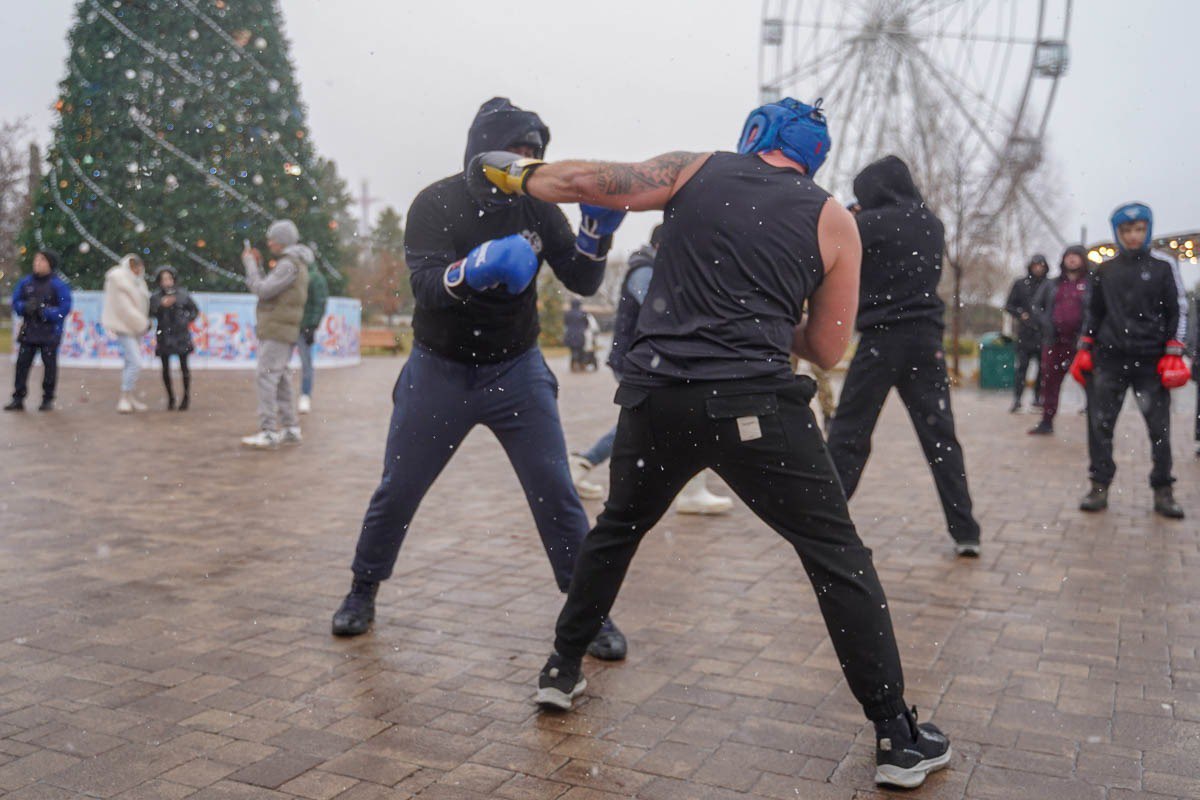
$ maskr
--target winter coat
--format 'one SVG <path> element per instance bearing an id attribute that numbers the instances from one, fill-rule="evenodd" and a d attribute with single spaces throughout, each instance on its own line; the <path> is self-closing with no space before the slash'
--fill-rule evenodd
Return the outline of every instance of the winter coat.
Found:
<path id="1" fill-rule="evenodd" d="M 64 322 L 72 307 L 72 297 L 69 285 L 53 271 L 46 276 L 26 275 L 17 284 L 12 295 L 12 310 L 22 320 L 17 342 L 30 345 L 53 344 L 61 340 Z"/>
<path id="2" fill-rule="evenodd" d="M 1038 277 L 1033 274 L 1033 264 L 1028 267 L 1028 274 L 1013 283 L 1005 305 L 1005 311 L 1013 317 L 1016 328 L 1017 348 L 1023 351 L 1040 351 L 1042 345 L 1043 333 L 1042 326 L 1034 313 L 1034 298 L 1046 281 L 1045 277 Z"/>
<path id="3" fill-rule="evenodd" d="M 301 335 L 308 344 L 312 344 L 315 332 L 319 327 L 324 314 L 329 293 L 327 280 L 314 263 L 309 265 L 308 272 L 308 283 L 307 296 L 301 322 Z"/>
<path id="4" fill-rule="evenodd" d="M 628 262 L 628 269 L 624 277 L 614 323 L 613 339 L 608 358 L 608 365 L 618 376 L 626 371 L 625 357 L 636 337 L 637 322 L 652 276 L 656 248 L 650 245 L 646 245 L 631 253 Z"/>
<path id="5" fill-rule="evenodd" d="M 1032 303 L 1032 316 L 1039 329 L 1041 346 L 1050 347 L 1063 340 L 1063 332 L 1055 330 L 1054 315 L 1059 288 L 1063 281 L 1069 280 L 1064 265 L 1067 255 L 1074 253 L 1084 259 L 1085 266 L 1081 279 L 1087 282 L 1087 288 L 1083 301 L 1083 309 L 1085 319 L 1091 290 L 1092 276 L 1086 267 L 1087 261 L 1087 250 L 1077 244 L 1066 249 L 1060 262 L 1060 273 L 1056 278 L 1043 280 L 1035 293 Z M 1077 335 L 1070 338 L 1076 339 Z"/>
<path id="6" fill-rule="evenodd" d="M 588 314 L 582 310 L 581 303 L 577 300 L 571 302 L 571 308 L 564 315 L 564 343 L 567 347 L 575 349 L 584 347 L 588 321 Z"/>
<path id="7" fill-rule="evenodd" d="M 1121 252 L 1099 265 L 1095 272 L 1083 333 L 1093 338 L 1102 357 L 1125 358 L 1158 358 L 1164 354 L 1167 341 L 1187 341 L 1187 298 L 1175 259 L 1169 255 L 1149 250 Z"/>
<path id="8" fill-rule="evenodd" d="M 143 277 L 134 273 L 130 265 L 130 256 L 124 256 L 118 265 L 111 268 L 105 273 L 102 316 L 102 324 L 108 333 L 115 336 L 142 336 L 149 328 L 149 302 L 150 292 Z"/>
<path id="9" fill-rule="evenodd" d="M 199 316 L 199 310 L 195 302 L 185 288 L 175 286 L 168 290 L 158 289 L 151 295 L 150 306 L 150 313 L 156 319 L 155 340 L 155 355 L 163 356 L 187 354 L 193 351 L 193 344 L 189 324 Z M 163 300 L 168 296 L 172 296 L 176 299 L 173 305 L 163 306 Z"/>
<path id="10" fill-rule="evenodd" d="M 942 269 L 944 246 L 944 226 L 925 204 L 905 163 L 895 156 L 888 156 L 867 166 L 854 180 L 854 192 L 861 209 L 856 216 L 863 249 L 857 329 L 862 332 L 893 329 L 898 325 L 926 325 L 944 329 L 944 304 L 936 292 Z"/>
<path id="11" fill-rule="evenodd" d="M 313 252 L 303 244 L 289 245 L 278 258 L 275 266 L 268 275 L 263 275 L 256 259 L 248 254 L 243 260 L 248 288 L 258 297 L 256 316 L 256 334 L 259 341 L 273 340 L 293 344 L 300 339 L 300 328 L 307 296 L 309 266 L 315 259 Z"/>

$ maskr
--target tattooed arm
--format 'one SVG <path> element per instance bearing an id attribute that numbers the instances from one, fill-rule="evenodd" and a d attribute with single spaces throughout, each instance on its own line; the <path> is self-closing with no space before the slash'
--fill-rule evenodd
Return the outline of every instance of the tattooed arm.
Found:
<path id="1" fill-rule="evenodd" d="M 528 177 L 524 189 L 530 195 L 546 201 L 558 203 L 576 202 L 632 211 L 663 209 L 674 193 L 695 174 L 711 154 L 676 151 L 664 154 L 640 163 L 577 161 L 562 161 L 542 165 Z"/>

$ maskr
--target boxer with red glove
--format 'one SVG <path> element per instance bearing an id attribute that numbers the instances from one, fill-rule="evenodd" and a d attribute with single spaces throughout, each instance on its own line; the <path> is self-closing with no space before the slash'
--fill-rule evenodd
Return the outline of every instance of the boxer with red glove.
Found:
<path id="1" fill-rule="evenodd" d="M 1113 432 L 1127 391 L 1133 389 L 1150 436 L 1153 467 L 1150 477 L 1155 512 L 1168 518 L 1182 518 L 1185 510 L 1174 500 L 1170 435 L 1170 389 L 1183 385 L 1190 375 L 1182 357 L 1187 323 L 1186 316 L 1187 302 L 1177 265 L 1171 256 L 1151 250 L 1152 214 L 1148 206 L 1135 202 L 1118 207 L 1111 219 L 1119 253 L 1096 269 L 1080 350 L 1071 371 L 1078 381 L 1089 371 L 1092 376 L 1089 400 L 1089 446 L 1091 489 L 1079 504 L 1082 511 L 1101 511 L 1107 508 L 1108 489 L 1116 470 L 1113 455 Z"/>

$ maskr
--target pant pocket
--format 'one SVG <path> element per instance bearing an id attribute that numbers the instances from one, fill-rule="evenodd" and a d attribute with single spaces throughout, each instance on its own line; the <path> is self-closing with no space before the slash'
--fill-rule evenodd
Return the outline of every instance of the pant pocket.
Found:
<path id="1" fill-rule="evenodd" d="M 787 439 L 779 412 L 779 398 L 775 392 L 756 393 L 714 396 L 706 399 L 705 404 L 707 417 L 715 422 L 719 438 L 726 442 L 738 443 L 749 448 L 775 451 L 787 449 Z M 813 395 L 808 392 L 808 400 Z"/>

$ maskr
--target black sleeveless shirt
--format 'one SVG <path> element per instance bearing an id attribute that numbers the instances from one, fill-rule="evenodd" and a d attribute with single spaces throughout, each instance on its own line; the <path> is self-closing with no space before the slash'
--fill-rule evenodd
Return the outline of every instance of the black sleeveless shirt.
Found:
<path id="1" fill-rule="evenodd" d="M 757 156 L 718 152 L 676 193 L 665 208 L 662 237 L 649 290 L 638 319 L 638 335 L 627 357 L 629 383 L 658 386 L 688 381 L 730 380 L 791 375 L 789 356 L 793 333 L 805 303 L 825 276 L 818 244 L 817 221 L 829 194 L 795 169 L 772 166 Z"/>

